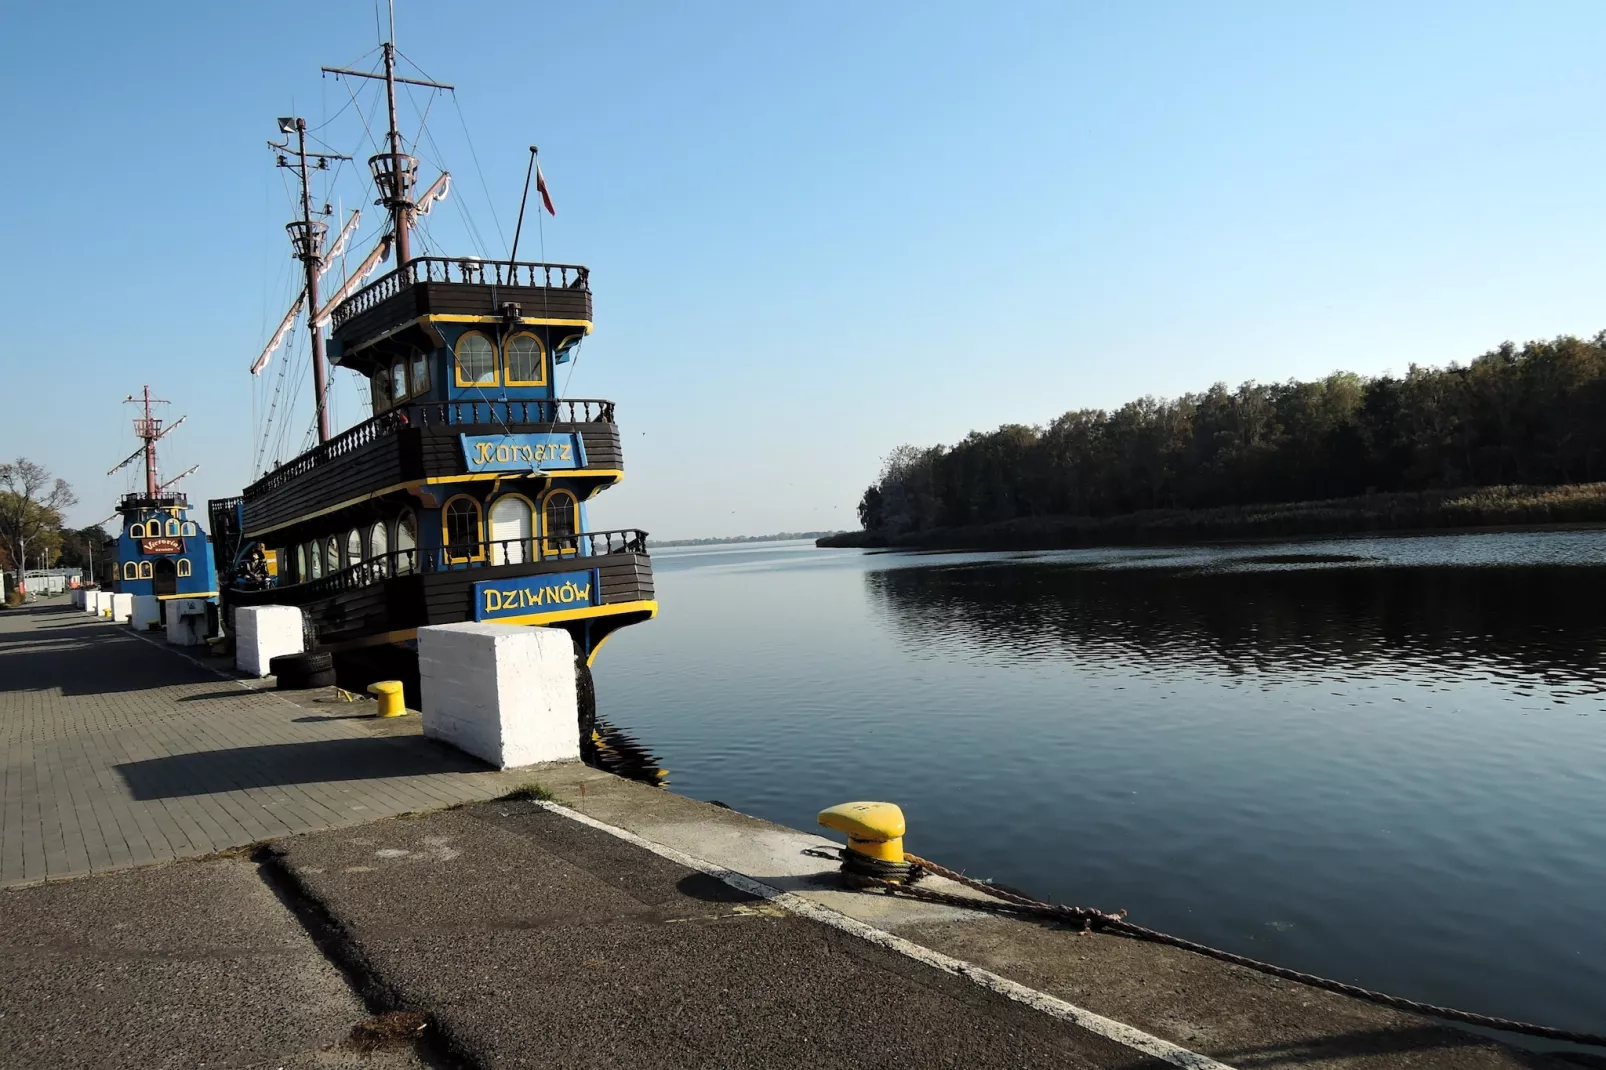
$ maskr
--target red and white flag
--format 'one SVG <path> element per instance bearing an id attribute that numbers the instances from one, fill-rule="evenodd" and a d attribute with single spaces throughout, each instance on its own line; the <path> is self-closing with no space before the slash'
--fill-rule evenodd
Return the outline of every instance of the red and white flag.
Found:
<path id="1" fill-rule="evenodd" d="M 555 217 L 555 208 L 538 161 L 536 167 L 536 186 L 545 207 L 549 214 Z"/>

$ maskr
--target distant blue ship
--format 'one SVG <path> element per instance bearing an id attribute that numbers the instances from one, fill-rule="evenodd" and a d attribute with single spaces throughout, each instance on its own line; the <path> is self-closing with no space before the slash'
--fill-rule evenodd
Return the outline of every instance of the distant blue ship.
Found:
<path id="1" fill-rule="evenodd" d="M 143 405 L 143 415 L 134 420 L 135 435 L 143 441 L 141 447 L 111 471 L 142 461 L 145 475 L 145 492 L 125 494 L 116 508 L 123 522 L 117 540 L 116 591 L 161 599 L 198 598 L 215 603 L 219 592 L 209 535 L 191 515 L 187 495 L 173 490 L 174 485 L 195 470 L 194 466 L 166 483 L 159 483 L 156 450 L 158 441 L 179 425 L 181 420 L 164 429 L 162 421 L 153 415 L 152 406 L 166 403 L 151 397 L 148 385 L 141 396 L 126 399 Z"/>

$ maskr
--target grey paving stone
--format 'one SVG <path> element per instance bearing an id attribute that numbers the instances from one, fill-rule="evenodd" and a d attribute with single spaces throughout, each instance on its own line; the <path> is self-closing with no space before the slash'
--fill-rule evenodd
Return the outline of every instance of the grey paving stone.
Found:
<path id="1" fill-rule="evenodd" d="M 318 716 L 272 692 L 246 687 L 173 648 L 62 606 L 0 612 L 0 887 L 203 855 L 284 835 L 353 825 L 401 813 L 492 797 L 507 789 L 510 777 L 416 735 L 379 734 L 359 718 Z"/>

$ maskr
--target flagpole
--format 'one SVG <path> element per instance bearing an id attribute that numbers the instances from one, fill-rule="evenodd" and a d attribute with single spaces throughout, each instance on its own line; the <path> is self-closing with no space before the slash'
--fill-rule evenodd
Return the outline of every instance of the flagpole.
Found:
<path id="1" fill-rule="evenodd" d="M 516 262 L 516 256 L 529 190 L 531 177 L 534 172 L 538 150 L 533 144 L 530 148 L 531 154 L 522 196 L 510 257 L 510 273 L 512 269 L 511 265 Z"/>

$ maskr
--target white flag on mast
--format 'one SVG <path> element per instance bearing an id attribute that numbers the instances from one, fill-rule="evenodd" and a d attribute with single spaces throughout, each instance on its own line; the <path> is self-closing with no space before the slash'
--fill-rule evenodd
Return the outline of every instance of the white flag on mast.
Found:
<path id="1" fill-rule="evenodd" d="M 371 253 L 343 284 L 315 314 L 315 324 L 321 327 L 328 323 L 334 309 L 357 289 L 362 280 L 372 273 L 383 260 L 388 259 L 394 235 L 385 234 Z"/>
<path id="2" fill-rule="evenodd" d="M 353 210 L 352 215 L 340 232 L 335 242 L 323 258 L 318 268 L 318 277 L 321 279 L 338 258 L 343 254 L 347 243 L 355 231 L 360 220 L 361 209 Z"/>
<path id="3" fill-rule="evenodd" d="M 414 209 L 414 214 L 420 216 L 428 215 L 434 203 L 445 200 L 449 194 L 451 175 L 447 172 L 443 172 L 435 182 L 419 197 Z"/>
<path id="4" fill-rule="evenodd" d="M 260 356 L 250 368 L 251 375 L 257 375 L 266 367 L 273 353 L 282 343 L 293 324 L 305 301 L 306 293 L 304 289 L 298 296 L 270 339 Z"/>

